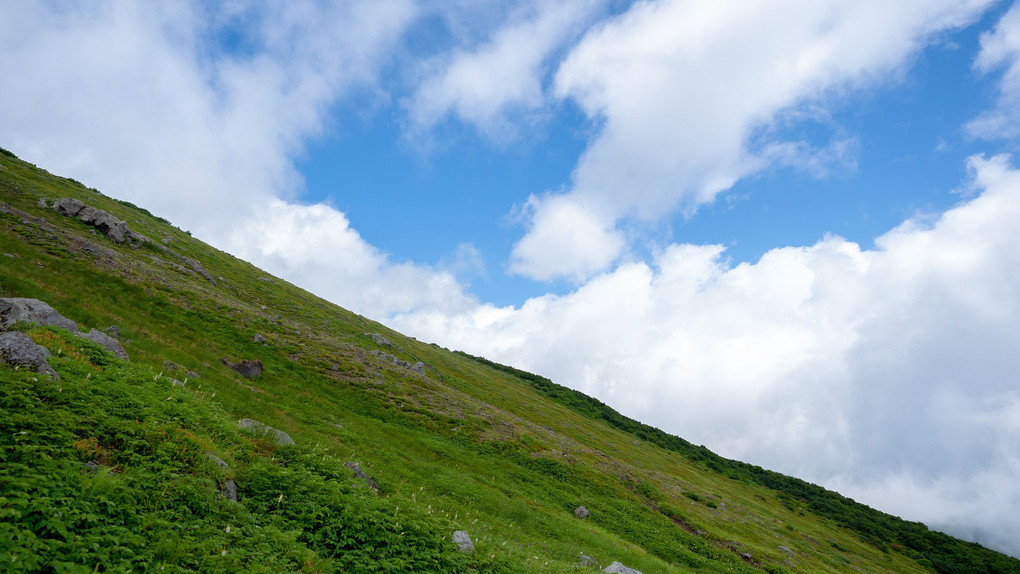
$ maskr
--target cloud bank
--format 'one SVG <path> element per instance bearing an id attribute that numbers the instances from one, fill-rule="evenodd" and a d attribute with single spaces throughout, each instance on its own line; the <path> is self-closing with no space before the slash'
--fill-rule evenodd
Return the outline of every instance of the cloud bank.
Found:
<path id="1" fill-rule="evenodd" d="M 1020 503 L 1020 484 L 1015 481 L 1020 465 L 1020 392 L 1016 385 L 1020 327 L 1020 173 L 1000 156 L 970 160 L 976 197 L 948 211 L 931 224 L 910 220 L 879 238 L 873 251 L 838 237 L 828 237 L 811 246 L 774 248 L 753 264 L 728 265 L 721 246 L 670 245 L 649 262 L 627 263 L 592 279 L 568 295 L 534 297 L 518 307 L 481 306 L 466 314 L 419 313 L 398 317 L 393 324 L 406 332 L 533 371 L 607 401 L 626 414 L 724 454 L 820 482 L 891 512 L 947 528 L 967 524 L 970 535 L 989 545 L 1020 554 L 1012 533 L 1020 531 L 1020 518 L 1008 510 Z"/>

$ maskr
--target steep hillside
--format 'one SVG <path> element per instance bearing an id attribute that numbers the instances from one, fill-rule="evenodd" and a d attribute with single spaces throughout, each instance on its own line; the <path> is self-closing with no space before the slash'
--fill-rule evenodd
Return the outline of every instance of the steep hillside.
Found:
<path id="1" fill-rule="evenodd" d="M 0 155 L 0 296 L 43 300 L 84 332 L 95 329 L 115 336 L 129 357 L 127 361 L 69 329 L 19 321 L 8 328 L 47 348 L 59 380 L 29 369 L 0 364 L 0 571 L 100 571 L 531 572 L 599 571 L 616 561 L 642 572 L 1020 572 L 1020 561 L 880 513 L 812 485 L 722 457 L 617 414 L 600 402 L 527 373 L 412 339 L 344 310 L 199 241 L 161 218 L 4 154 Z M 296 444 L 279 444 L 274 433 L 239 428 L 239 419 L 253 419 L 286 433 Z M 455 531 L 467 531 L 475 551 L 463 552 L 450 540 Z"/>

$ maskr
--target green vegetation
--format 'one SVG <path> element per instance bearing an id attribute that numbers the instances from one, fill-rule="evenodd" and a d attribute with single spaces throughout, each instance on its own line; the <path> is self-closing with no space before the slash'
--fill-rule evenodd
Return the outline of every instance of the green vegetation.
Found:
<path id="1" fill-rule="evenodd" d="M 148 212 L 3 154 L 0 163 L 0 297 L 39 297 L 85 330 L 117 326 L 131 361 L 121 361 L 97 345 L 59 329 L 24 324 L 17 326 L 49 351 L 60 380 L 0 365 L 0 571 L 9 572 L 175 571 L 444 572 L 580 572 L 579 554 L 593 557 L 601 570 L 615 559 L 644 572 L 1020 572 L 1020 562 L 874 511 L 812 485 L 734 461 L 627 418 L 595 400 L 535 376 L 414 340 L 337 307 L 206 245 Z M 71 196 L 116 216 L 157 244 L 116 244 L 84 224 L 39 204 Z M 239 418 L 253 418 L 289 433 L 298 445 L 286 447 L 236 428 Z M 265 374 L 246 380 L 221 360 L 261 360 Z M 424 377 L 372 355 L 374 349 L 427 366 Z M 462 554 L 450 540 L 454 530 L 469 531 L 476 552 Z M 356 462 L 380 486 L 376 492 L 354 477 L 346 462 Z M 207 281 L 179 258 L 197 260 L 216 280 Z M 216 492 L 229 479 L 238 485 L 236 502 Z M 573 514 L 579 504 L 592 511 L 584 521 Z M 381 333 L 393 346 L 380 346 L 368 334 Z M 209 454 L 229 463 L 219 467 Z"/>

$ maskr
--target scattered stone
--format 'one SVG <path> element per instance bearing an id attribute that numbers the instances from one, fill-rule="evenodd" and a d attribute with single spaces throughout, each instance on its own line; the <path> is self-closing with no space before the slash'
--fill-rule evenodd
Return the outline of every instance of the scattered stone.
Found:
<path id="1" fill-rule="evenodd" d="M 410 367 L 411 371 L 423 376 L 426 374 L 425 370 L 425 364 L 420 361 Z"/>
<path id="2" fill-rule="evenodd" d="M 749 552 L 741 553 L 741 557 L 746 561 L 750 561 L 752 560 L 752 556 Z"/>
<path id="3" fill-rule="evenodd" d="M 606 567 L 602 572 L 610 574 L 643 574 L 637 570 L 632 568 L 628 568 L 618 561 L 614 561 L 610 566 Z"/>
<path id="4" fill-rule="evenodd" d="M 45 360 L 51 355 L 46 348 L 37 344 L 26 334 L 15 331 L 11 332 L 0 333 L 0 360 L 10 365 L 28 368 L 35 372 L 48 374 L 55 379 L 60 380 L 59 376 Z"/>
<path id="5" fill-rule="evenodd" d="M 452 536 L 452 540 L 458 547 L 459 551 L 467 553 L 472 553 L 474 550 L 474 546 L 467 532 L 465 531 L 455 531 Z"/>
<path id="6" fill-rule="evenodd" d="M 586 519 L 591 513 L 583 506 L 578 506 L 574 511 L 575 516 L 581 519 Z"/>
<path id="7" fill-rule="evenodd" d="M 46 303 L 37 299 L 23 298 L 2 298 L 0 302 L 0 330 L 7 330 L 18 321 L 23 321 L 67 329 L 72 332 L 78 332 L 78 327 L 76 323 L 62 316 Z"/>
<path id="8" fill-rule="evenodd" d="M 78 336 L 90 340 L 99 344 L 122 360 L 129 360 L 128 355 L 119 341 L 104 333 L 95 329 L 91 329 L 88 333 L 78 333 Z"/>
<path id="9" fill-rule="evenodd" d="M 37 207 L 43 208 L 47 208 L 49 207 L 45 199 L 41 198 L 40 198 L 37 203 Z"/>
<path id="10" fill-rule="evenodd" d="M 227 366 L 242 375 L 248 378 L 257 378 L 264 372 L 264 368 L 260 360 L 243 360 L 239 362 L 232 362 L 224 358 L 220 360 Z"/>
<path id="11" fill-rule="evenodd" d="M 172 386 L 177 386 L 184 387 L 185 385 L 184 383 L 178 380 L 171 377 L 165 377 L 171 382 Z"/>
<path id="12" fill-rule="evenodd" d="M 790 548 L 786 546 L 780 545 L 779 547 L 778 545 L 778 550 L 785 553 L 790 554 L 793 552 Z"/>
<path id="13" fill-rule="evenodd" d="M 253 342 L 257 343 L 264 344 L 268 341 L 267 340 L 264 336 L 260 334 L 256 334 L 253 338 Z"/>
<path id="14" fill-rule="evenodd" d="M 121 334 L 117 326 L 112 326 L 106 329 L 103 329 L 103 332 L 112 337 L 119 339 L 121 338 Z"/>
<path id="15" fill-rule="evenodd" d="M 233 480 L 228 479 L 219 484 L 218 494 L 228 500 L 235 502 L 237 501 L 238 488 L 236 484 Z"/>
<path id="16" fill-rule="evenodd" d="M 373 333 L 366 333 L 366 335 L 370 337 L 377 344 L 385 346 L 392 346 L 392 343 L 386 338 L 379 334 Z"/>
<path id="17" fill-rule="evenodd" d="M 176 370 L 177 366 L 177 365 L 172 362 L 168 360 L 164 360 L 163 365 L 168 371 L 172 371 Z"/>
<path id="18" fill-rule="evenodd" d="M 580 553 L 580 560 L 578 566 L 581 567 L 592 567 L 596 565 L 595 560 L 591 557 Z"/>
<path id="19" fill-rule="evenodd" d="M 101 469 L 100 465 L 93 461 L 87 461 L 84 465 L 85 469 L 90 473 L 94 474 L 100 471 Z"/>
<path id="20" fill-rule="evenodd" d="M 248 430 L 256 434 L 272 436 L 276 444 L 282 446 L 292 445 L 296 444 L 292 438 L 286 433 L 255 420 L 246 418 L 238 421 L 238 427 L 244 430 Z"/>

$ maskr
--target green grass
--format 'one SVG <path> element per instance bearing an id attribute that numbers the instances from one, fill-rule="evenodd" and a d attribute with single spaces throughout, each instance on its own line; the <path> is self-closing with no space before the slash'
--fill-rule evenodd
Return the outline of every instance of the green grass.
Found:
<path id="1" fill-rule="evenodd" d="M 1020 572 L 1019 561 L 952 539 L 938 545 L 923 537 L 909 543 L 876 534 L 817 501 L 846 501 L 832 493 L 791 490 L 763 480 L 795 480 L 718 456 L 624 417 L 592 399 L 538 377 L 411 339 L 365 318 L 357 316 L 210 247 L 146 211 L 3 154 L 0 158 L 0 201 L 46 223 L 0 212 L 0 296 L 40 297 L 85 329 L 118 326 L 132 361 L 121 362 L 88 342 L 57 330 L 31 327 L 29 334 L 52 350 L 60 383 L 0 365 L 0 569 L 7 571 L 182 571 L 577 572 L 580 553 L 594 557 L 601 570 L 615 559 L 644 572 Z M 62 197 L 75 197 L 128 222 L 129 227 L 171 249 L 114 244 L 78 221 L 36 204 Z M 253 418 L 290 433 L 298 445 L 284 449 L 236 429 L 236 419 Z M 381 348 L 365 333 L 380 333 L 394 343 L 380 350 L 430 367 L 425 378 L 376 359 L 367 352 Z M 247 380 L 223 365 L 223 360 L 259 359 L 267 370 L 259 379 Z M 356 484 L 343 462 L 355 461 L 380 484 L 378 494 Z M 469 531 L 477 552 L 462 555 L 449 540 L 453 530 Z M 231 477 L 240 489 L 237 503 L 216 496 L 216 484 Z M 216 279 L 215 285 L 179 262 L 178 256 L 197 260 Z M 231 464 L 229 472 L 213 465 L 204 454 L 210 451 Z M 578 504 L 592 511 L 587 521 L 572 514 Z M 97 474 L 84 469 L 89 460 L 102 466 Z"/>

